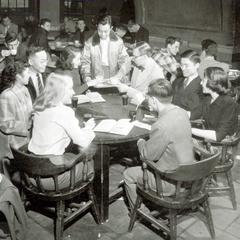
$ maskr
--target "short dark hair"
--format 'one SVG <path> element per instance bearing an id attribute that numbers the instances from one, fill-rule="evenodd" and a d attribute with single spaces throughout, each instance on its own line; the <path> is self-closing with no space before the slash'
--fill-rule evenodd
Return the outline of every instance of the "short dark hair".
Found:
<path id="1" fill-rule="evenodd" d="M 159 102 L 167 103 L 171 103 L 173 94 L 173 90 L 171 84 L 168 80 L 164 79 L 156 79 L 151 82 L 148 87 L 148 93 L 146 93 L 150 96 L 153 96 L 159 99 L 161 101 Z"/>
<path id="2" fill-rule="evenodd" d="M 9 18 L 11 21 L 11 18 L 9 14 L 7 13 L 5 13 L 2 17 L 2 19 Z"/>
<path id="3" fill-rule="evenodd" d="M 198 63 L 200 63 L 200 57 L 198 53 L 195 51 L 190 49 L 185 51 L 181 54 L 181 58 L 187 58 L 195 64 Z"/>
<path id="4" fill-rule="evenodd" d="M 166 48 L 168 45 L 168 44 L 172 45 L 176 42 L 179 42 L 181 45 L 181 39 L 176 37 L 170 36 L 166 38 L 165 43 Z"/>
<path id="5" fill-rule="evenodd" d="M 30 46 L 27 51 L 27 56 L 29 57 L 39 52 L 44 51 L 45 51 L 45 48 L 40 46 L 39 46 L 30 45 Z"/>
<path id="6" fill-rule="evenodd" d="M 51 23 L 51 20 L 47 18 L 42 18 L 40 21 L 40 26 L 43 25 L 48 22 L 49 23 Z"/>
<path id="7" fill-rule="evenodd" d="M 213 56 L 215 59 L 217 56 L 217 43 L 214 41 L 210 39 L 205 39 L 201 42 L 202 50 L 203 51 L 205 51 L 207 56 Z"/>
<path id="8" fill-rule="evenodd" d="M 206 86 L 213 91 L 219 94 L 219 95 L 223 95 L 227 94 L 230 90 L 231 86 L 229 79 L 228 81 L 228 76 L 227 74 L 222 68 L 218 67 L 209 67 L 204 71 L 204 75 L 207 79 L 207 83 Z"/>
<path id="9" fill-rule="evenodd" d="M 111 27 L 112 23 L 112 19 L 110 15 L 100 15 L 99 17 L 98 15 L 97 21 L 97 25 L 102 24 L 100 25 L 104 25 L 109 24 Z"/>

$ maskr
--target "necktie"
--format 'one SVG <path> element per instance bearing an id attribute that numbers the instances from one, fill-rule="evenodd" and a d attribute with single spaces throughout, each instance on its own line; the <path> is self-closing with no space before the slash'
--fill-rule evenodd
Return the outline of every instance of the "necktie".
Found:
<path id="1" fill-rule="evenodd" d="M 188 82 L 188 78 L 186 78 L 183 83 L 184 90 L 187 86 Z"/>
<path id="2" fill-rule="evenodd" d="M 39 95 L 42 93 L 43 89 L 43 85 L 41 79 L 40 74 L 37 74 L 38 87 Z"/>

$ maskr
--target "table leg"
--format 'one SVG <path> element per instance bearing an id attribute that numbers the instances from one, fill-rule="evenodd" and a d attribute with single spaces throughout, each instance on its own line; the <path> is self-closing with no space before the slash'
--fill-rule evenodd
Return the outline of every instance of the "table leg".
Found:
<path id="1" fill-rule="evenodd" d="M 94 158 L 94 165 L 95 175 L 94 186 L 97 203 L 98 206 L 100 211 L 100 216 L 101 222 L 104 222 L 108 220 L 109 214 L 109 171 L 110 153 L 110 149 L 108 145 L 100 144 L 99 143 L 98 148 L 96 154 Z"/>

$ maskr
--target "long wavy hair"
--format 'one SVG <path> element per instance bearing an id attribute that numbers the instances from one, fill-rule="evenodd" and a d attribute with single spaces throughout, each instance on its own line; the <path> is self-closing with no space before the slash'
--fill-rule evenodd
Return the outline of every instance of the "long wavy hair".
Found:
<path id="1" fill-rule="evenodd" d="M 34 103 L 33 107 L 34 111 L 36 111 L 40 112 L 45 110 L 45 109 L 53 107 L 59 104 L 64 97 L 65 95 L 65 90 L 67 83 L 67 81 L 69 81 L 70 76 L 55 73 L 51 73 L 46 80 L 46 84 L 44 89 L 42 93 L 38 96 Z"/>
<path id="2" fill-rule="evenodd" d="M 27 66 L 24 62 L 19 61 L 15 61 L 8 64 L 3 70 L 1 74 L 0 81 L 0 93 L 1 93 L 5 90 L 9 88 L 13 87 L 16 81 L 16 76 L 17 74 L 21 74 Z"/>

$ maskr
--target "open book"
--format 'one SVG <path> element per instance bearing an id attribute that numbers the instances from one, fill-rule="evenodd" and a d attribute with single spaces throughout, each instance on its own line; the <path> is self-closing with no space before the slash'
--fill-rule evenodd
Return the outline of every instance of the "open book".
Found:
<path id="1" fill-rule="evenodd" d="M 100 102 L 105 102 L 105 99 L 97 92 L 89 92 L 89 93 L 77 95 L 76 96 L 78 99 L 78 104 L 89 102 L 95 103 Z"/>
<path id="2" fill-rule="evenodd" d="M 105 132 L 109 133 L 122 135 L 126 136 L 130 132 L 134 125 L 130 122 L 130 119 L 121 119 L 117 121 L 112 119 L 105 119 L 107 120 L 102 120 L 94 129 L 94 131 L 99 132 Z"/>

